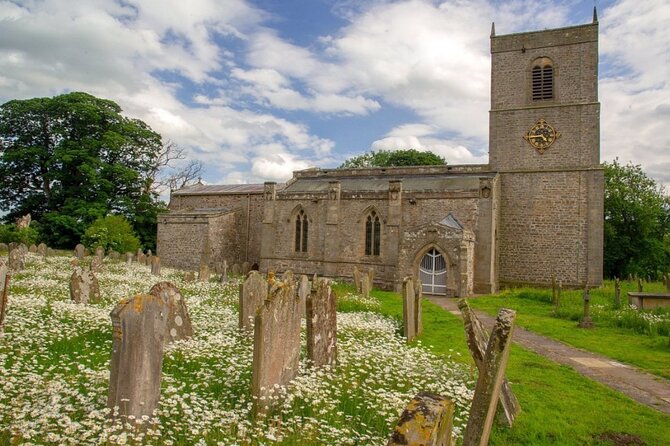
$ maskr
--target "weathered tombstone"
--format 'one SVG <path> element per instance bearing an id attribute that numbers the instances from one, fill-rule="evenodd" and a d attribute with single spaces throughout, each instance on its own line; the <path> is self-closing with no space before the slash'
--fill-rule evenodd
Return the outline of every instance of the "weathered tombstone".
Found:
<path id="1" fill-rule="evenodd" d="M 72 301 L 85 304 L 99 302 L 100 298 L 100 291 L 99 284 L 97 279 L 92 271 L 82 269 L 77 267 L 71 275 L 69 285 L 70 297 Z"/>
<path id="2" fill-rule="evenodd" d="M 450 446 L 454 443 L 452 434 L 455 403 L 445 397 L 427 392 L 419 392 L 408 404 L 402 413 L 389 441 L 386 446 L 405 446 L 409 445 L 416 446 L 422 445 L 427 446 Z"/>
<path id="3" fill-rule="evenodd" d="M 578 326 L 581 328 L 593 328 L 594 324 L 590 316 L 590 294 L 588 285 L 584 287 L 583 296 L 583 300 L 584 304 L 583 313 L 583 317 Z"/>
<path id="4" fill-rule="evenodd" d="M 417 336 L 416 317 L 416 301 L 414 285 L 412 278 L 406 277 L 403 281 L 402 296 L 403 294 L 403 334 L 408 342 L 413 340 Z"/>
<path id="5" fill-rule="evenodd" d="M 308 293 L 306 300 L 306 316 L 307 350 L 308 357 L 314 367 L 335 366 L 337 361 L 337 345 L 336 296 L 328 279 L 318 279 L 315 286 L 315 291 L 310 293 L 307 277 L 303 275 L 301 279 L 301 288 L 305 282 Z"/>
<path id="6" fill-rule="evenodd" d="M 29 252 L 32 253 L 37 253 L 37 246 L 35 244 L 31 244 L 29 248 Z"/>
<path id="7" fill-rule="evenodd" d="M 196 278 L 195 273 L 196 272 L 190 271 L 189 271 L 185 273 L 184 277 L 184 281 L 189 283 L 194 282 Z"/>
<path id="8" fill-rule="evenodd" d="M 557 308 L 557 311 L 560 306 L 562 290 L 562 280 L 559 280 L 558 285 L 556 301 L 556 310 Z"/>
<path id="9" fill-rule="evenodd" d="M 231 270 L 231 274 L 235 276 L 237 276 L 241 275 L 241 269 L 239 264 L 237 263 L 236 263 L 232 265 Z"/>
<path id="10" fill-rule="evenodd" d="M 17 248 L 9 251 L 9 262 L 8 266 L 10 270 L 15 272 L 22 271 L 25 266 L 25 255 L 21 249 Z"/>
<path id="11" fill-rule="evenodd" d="M 467 344 L 473 358 L 480 374 L 483 373 L 485 366 L 484 359 L 486 354 L 486 350 L 490 339 L 488 334 L 481 322 L 477 317 L 470 307 L 466 299 L 463 298 L 458 300 L 457 304 L 463 318 Z M 514 394 L 508 381 L 503 374 L 498 405 L 498 410 L 500 414 L 500 421 L 511 428 L 516 417 L 521 410 L 518 400 Z"/>
<path id="12" fill-rule="evenodd" d="M 126 252 L 126 264 L 128 265 L 132 264 L 133 258 L 133 254 L 130 252 Z"/>
<path id="13" fill-rule="evenodd" d="M 40 243 L 37 247 L 37 253 L 43 257 L 47 255 L 47 245 L 44 243 Z"/>
<path id="14" fill-rule="evenodd" d="M 111 251 L 110 251 L 108 255 L 110 259 L 115 260 L 116 260 L 120 259 L 121 255 L 121 254 L 113 250 Z"/>
<path id="15" fill-rule="evenodd" d="M 221 265 L 221 275 L 220 282 L 223 283 L 227 283 L 228 281 L 228 265 L 226 260 L 223 260 L 222 264 Z"/>
<path id="16" fill-rule="evenodd" d="M 371 284 L 369 280 L 369 276 L 367 275 L 362 275 L 361 278 L 361 293 L 365 298 L 369 297 L 371 289 Z"/>
<path id="17" fill-rule="evenodd" d="M 147 252 L 147 257 L 149 257 L 153 255 L 152 251 L 150 248 Z"/>
<path id="18" fill-rule="evenodd" d="M 556 299 L 556 295 L 557 291 L 556 286 L 556 279 L 554 274 L 553 273 L 551 277 L 552 297 L 552 303 L 554 303 L 555 305 Z"/>
<path id="19" fill-rule="evenodd" d="M 135 257 L 137 263 L 144 263 L 145 261 L 145 255 L 142 250 L 138 248 Z"/>
<path id="20" fill-rule="evenodd" d="M 124 420 L 131 416 L 140 419 L 143 415 L 152 416 L 159 403 L 165 331 L 169 312 L 167 304 L 161 297 L 139 294 L 130 299 L 123 299 L 110 313 L 113 326 L 113 338 L 108 406 Z"/>
<path id="21" fill-rule="evenodd" d="M 93 272 L 97 273 L 101 271 L 103 267 L 102 260 L 103 259 L 96 254 L 91 260 L 90 268 Z"/>
<path id="22" fill-rule="evenodd" d="M 81 259 L 85 256 L 85 253 L 86 249 L 83 244 L 77 244 L 74 250 L 74 256 L 75 254 L 76 258 Z"/>
<path id="23" fill-rule="evenodd" d="M 18 247 L 18 243 L 14 242 L 10 242 L 8 245 L 8 251 L 10 251 L 10 252 Z"/>
<path id="24" fill-rule="evenodd" d="M 69 262 L 70 266 L 75 267 L 79 266 L 79 259 L 75 257 L 71 259 L 70 260 Z"/>
<path id="25" fill-rule="evenodd" d="M 153 275 L 160 276 L 161 274 L 161 268 L 160 257 L 158 256 L 151 256 L 151 274 Z"/>
<path id="26" fill-rule="evenodd" d="M 503 308 L 499 312 L 485 351 L 482 363 L 483 367 L 479 374 L 471 407 L 468 422 L 464 434 L 462 446 L 484 446 L 488 445 L 490 433 L 496 411 L 512 340 L 513 326 L 516 313 L 512 310 Z"/>
<path id="27" fill-rule="evenodd" d="M 23 254 L 24 255 L 28 253 L 29 251 L 28 247 L 23 243 L 20 243 L 17 249 L 21 251 Z"/>
<path id="28" fill-rule="evenodd" d="M 185 301 L 178 288 L 172 282 L 160 282 L 151 287 L 150 294 L 163 298 L 168 308 L 168 315 L 166 324 L 165 339 L 166 343 L 189 338 L 193 336 L 193 329 L 192 324 Z"/>
<path id="29" fill-rule="evenodd" d="M 254 328 L 254 318 L 258 310 L 267 298 L 268 294 L 269 284 L 260 273 L 254 271 L 250 273 L 246 280 L 240 285 L 239 298 L 239 330 L 252 331 Z"/>
<path id="30" fill-rule="evenodd" d="M 144 258 L 144 262 L 146 266 L 151 266 L 151 264 L 153 256 L 151 254 L 147 254 Z"/>
<path id="31" fill-rule="evenodd" d="M 95 250 L 95 256 L 102 260 L 105 256 L 105 250 L 102 246 L 98 246 Z"/>
<path id="32" fill-rule="evenodd" d="M 210 277 L 210 271 L 209 267 L 207 263 L 203 261 L 202 260 L 199 266 L 198 279 L 201 282 L 208 282 Z"/>
<path id="33" fill-rule="evenodd" d="M 294 280 L 290 279 L 285 281 L 275 280 L 268 297 L 257 311 L 254 323 L 254 341 L 252 371 L 252 385 L 253 411 L 255 415 L 267 412 L 274 401 L 271 397 L 277 386 L 283 386 L 289 383 L 297 374 L 299 366 L 300 348 L 300 328 L 301 318 L 298 310 L 299 302 L 296 291 Z"/>
<path id="34" fill-rule="evenodd" d="M 639 278 L 637 279 L 638 291 L 639 292 L 643 292 L 643 287 L 642 280 L 643 279 Z"/>
<path id="35" fill-rule="evenodd" d="M 241 266 L 242 274 L 244 275 L 248 274 L 251 269 L 250 263 L 248 261 L 244 261 Z"/>
<path id="36" fill-rule="evenodd" d="M 17 219 L 15 223 L 16 223 L 16 228 L 20 230 L 20 229 L 24 229 L 29 227 L 31 222 L 31 214 L 29 213 Z"/>
<path id="37" fill-rule="evenodd" d="M 355 266 L 353 270 L 353 279 L 356 290 L 359 294 L 361 291 L 361 274 L 357 267 Z"/>
<path id="38" fill-rule="evenodd" d="M 11 277 L 8 269 L 6 265 L 2 259 L 0 259 L 0 332 L 3 331 L 5 315 L 6 315 L 8 299 L 8 292 L 10 277 Z"/>
<path id="39" fill-rule="evenodd" d="M 367 276 L 370 289 L 374 286 L 374 281 L 375 271 L 372 267 L 368 269 Z"/>
<path id="40" fill-rule="evenodd" d="M 618 277 L 615 277 L 615 305 L 616 309 L 620 309 L 621 307 L 621 288 L 620 281 Z"/>
<path id="41" fill-rule="evenodd" d="M 55 252 L 52 248 L 48 247 L 47 246 L 46 252 L 46 256 L 48 256 L 49 257 L 54 255 L 55 253 Z"/>
<path id="42" fill-rule="evenodd" d="M 306 275 L 302 275 L 299 280 L 298 289 L 298 296 L 300 300 L 301 317 L 306 317 L 306 312 L 307 298 L 312 292 L 313 287 L 315 284 L 310 285 L 309 280 Z"/>
<path id="43" fill-rule="evenodd" d="M 423 332 L 422 317 L 422 296 L 423 298 L 422 289 L 422 285 L 419 280 L 414 285 L 415 291 L 414 289 L 415 295 L 415 304 L 416 326 L 416 334 L 418 335 Z"/>

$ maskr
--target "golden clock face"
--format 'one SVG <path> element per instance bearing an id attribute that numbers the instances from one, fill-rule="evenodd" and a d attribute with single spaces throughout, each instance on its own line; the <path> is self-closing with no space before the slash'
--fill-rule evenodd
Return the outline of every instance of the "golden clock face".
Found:
<path id="1" fill-rule="evenodd" d="M 557 131 L 543 119 L 540 119 L 523 137 L 529 144 L 538 150 L 540 154 L 541 154 L 553 144 L 562 135 Z"/>

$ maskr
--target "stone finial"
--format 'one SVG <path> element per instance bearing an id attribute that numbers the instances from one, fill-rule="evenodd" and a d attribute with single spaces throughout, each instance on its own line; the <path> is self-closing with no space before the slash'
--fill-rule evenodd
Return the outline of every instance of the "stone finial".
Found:
<path id="1" fill-rule="evenodd" d="M 446 397 L 426 392 L 421 392 L 410 401 L 402 413 L 389 441 L 386 446 L 405 446 L 409 445 L 416 446 L 420 445 L 431 446 L 449 446 L 453 444 L 453 438 L 452 433 L 455 404 Z"/>
<path id="2" fill-rule="evenodd" d="M 597 9 L 595 5 L 594 4 L 593 13 L 593 22 L 594 24 L 598 23 Z"/>
<path id="3" fill-rule="evenodd" d="M 98 281 L 93 271 L 86 270 L 76 267 L 70 279 L 69 286 L 71 300 L 75 302 L 85 304 L 92 303 L 96 303 L 100 301 L 100 290 Z"/>
<path id="4" fill-rule="evenodd" d="M 252 331 L 254 328 L 254 319 L 258 310 L 267 298 L 268 294 L 269 285 L 266 279 L 261 274 L 256 271 L 252 271 L 246 279 L 240 286 L 239 297 L 239 330 Z"/>
<path id="5" fill-rule="evenodd" d="M 492 22 L 491 28 L 491 32 L 490 37 L 495 37 L 496 34 L 495 29 L 495 22 Z"/>
<path id="6" fill-rule="evenodd" d="M 174 341 L 191 338 L 193 335 L 193 329 L 192 324 L 185 301 L 178 288 L 173 283 L 164 281 L 155 284 L 151 289 L 149 294 L 159 297 L 164 300 L 168 308 L 168 313 L 164 341 L 169 344 Z"/>
<path id="7" fill-rule="evenodd" d="M 159 404 L 165 331 L 169 312 L 166 302 L 158 296 L 139 294 L 130 299 L 124 299 L 110 312 L 113 328 L 113 338 L 108 406 L 113 410 L 113 414 L 124 418 L 130 416 L 140 418 L 144 415 L 151 416 Z"/>
<path id="8" fill-rule="evenodd" d="M 307 349 L 308 357 L 314 367 L 328 366 L 335 366 L 337 361 L 337 347 L 336 296 L 331 287 L 330 280 L 321 278 L 317 280 L 314 292 L 308 293 L 306 301 L 306 315 Z M 301 287 L 307 276 L 302 276 Z"/>

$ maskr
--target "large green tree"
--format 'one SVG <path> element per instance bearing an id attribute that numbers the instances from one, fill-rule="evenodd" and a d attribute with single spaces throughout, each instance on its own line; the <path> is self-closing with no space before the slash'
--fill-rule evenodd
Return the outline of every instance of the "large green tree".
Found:
<path id="1" fill-rule="evenodd" d="M 39 221 L 46 241 L 57 247 L 70 247 L 78 242 L 87 227 L 95 220 L 109 214 L 125 215 L 132 223 L 148 224 L 140 213 L 153 212 L 157 199 L 151 188 L 155 173 L 155 166 L 162 149 L 161 137 L 142 121 L 121 115 L 121 108 L 113 101 L 97 98 L 85 93 L 75 92 L 54 97 L 10 101 L 0 106 L 0 207 L 8 212 L 5 217 L 8 222 L 28 212 Z M 135 227 L 140 233 L 147 228 Z M 155 218 L 150 224 L 155 225 Z"/>
<path id="2" fill-rule="evenodd" d="M 607 277 L 626 277 L 631 274 L 646 277 L 650 276 L 656 278 L 668 270 L 670 266 L 670 201 L 662 188 L 651 178 L 646 175 L 640 166 L 631 164 L 622 165 L 616 159 L 611 163 L 604 163 L 605 172 L 604 233 L 605 238 L 604 261 L 604 272 Z"/>
<path id="3" fill-rule="evenodd" d="M 354 168 L 377 167 L 423 166 L 424 165 L 443 165 L 447 164 L 445 159 L 429 151 L 420 151 L 413 149 L 389 151 L 384 150 L 367 152 L 363 154 L 347 159 L 339 168 Z"/>

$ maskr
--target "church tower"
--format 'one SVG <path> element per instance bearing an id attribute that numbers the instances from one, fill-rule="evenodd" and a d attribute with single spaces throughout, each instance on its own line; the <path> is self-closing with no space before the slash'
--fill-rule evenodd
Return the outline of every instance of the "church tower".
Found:
<path id="1" fill-rule="evenodd" d="M 489 158 L 490 168 L 500 174 L 499 224 L 496 236 L 498 248 L 498 277 L 500 285 L 529 284 L 549 284 L 552 276 L 569 286 L 599 285 L 602 280 L 603 248 L 603 210 L 604 176 L 600 165 L 598 81 L 598 24 L 595 9 L 593 23 L 579 26 L 498 36 L 492 27 L 491 44 L 492 63 Z"/>

